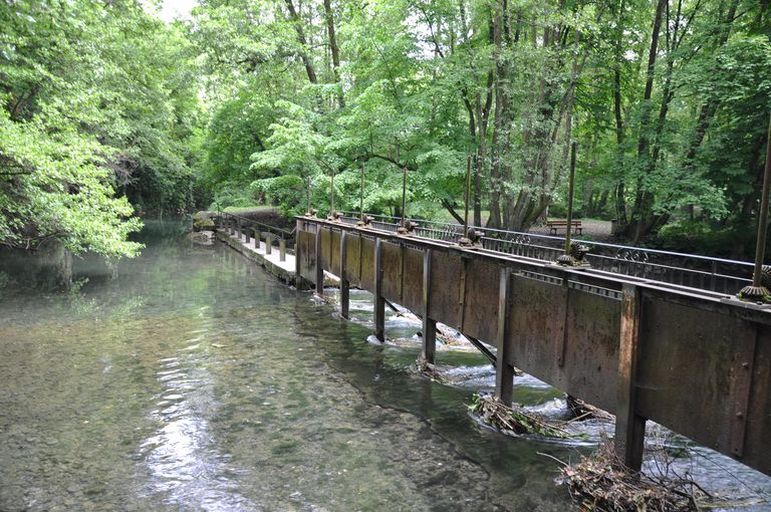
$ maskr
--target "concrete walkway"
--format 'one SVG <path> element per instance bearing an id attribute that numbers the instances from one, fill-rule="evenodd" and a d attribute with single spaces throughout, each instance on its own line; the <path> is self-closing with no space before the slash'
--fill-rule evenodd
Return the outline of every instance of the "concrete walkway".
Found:
<path id="1" fill-rule="evenodd" d="M 285 255 L 285 260 L 281 262 L 280 252 L 278 247 L 271 247 L 271 254 L 267 254 L 267 245 L 264 241 L 260 240 L 258 245 L 253 238 L 247 244 L 245 237 L 239 237 L 238 234 L 230 235 L 225 229 L 218 229 L 216 233 L 216 237 L 249 259 L 262 266 L 270 273 L 276 276 L 281 280 L 289 284 L 294 285 L 296 280 L 295 271 L 295 256 L 287 252 Z"/>

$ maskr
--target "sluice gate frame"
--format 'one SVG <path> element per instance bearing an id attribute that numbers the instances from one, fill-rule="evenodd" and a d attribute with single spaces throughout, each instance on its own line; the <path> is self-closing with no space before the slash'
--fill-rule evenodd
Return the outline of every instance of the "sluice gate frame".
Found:
<path id="1" fill-rule="evenodd" d="M 309 217 L 298 217 L 296 233 L 296 273 L 323 292 L 323 271 L 340 276 L 342 316 L 348 316 L 348 289 L 355 286 L 375 294 L 375 335 L 383 341 L 385 301 L 400 303 L 424 319 L 422 357 L 433 363 L 435 345 L 434 328 L 437 321 L 497 347 L 495 392 L 504 402 L 511 402 L 514 365 L 559 389 L 616 415 L 615 449 L 628 466 L 637 469 L 641 466 L 645 421 L 649 419 L 771 476 L 771 308 L 745 303 L 722 294 L 601 271 L 561 267 L 547 261 L 458 246 L 446 241 L 428 239 Z"/>

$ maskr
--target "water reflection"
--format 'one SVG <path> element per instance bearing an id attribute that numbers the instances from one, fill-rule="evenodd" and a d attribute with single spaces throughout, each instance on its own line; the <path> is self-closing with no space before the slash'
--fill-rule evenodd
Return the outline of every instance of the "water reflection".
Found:
<path id="1" fill-rule="evenodd" d="M 42 295 L 20 289 L 0 303 L 0 511 L 25 510 L 281 510 L 314 511 L 383 510 L 509 510 L 562 511 L 571 507 L 564 489 L 555 487 L 556 465 L 541 452 L 569 461 L 586 448 L 554 444 L 543 440 L 505 438 L 473 422 L 465 407 L 473 391 L 490 389 L 495 379 L 488 363 L 476 352 L 443 346 L 437 354 L 449 384 L 434 383 L 409 371 L 419 351 L 419 322 L 387 312 L 387 332 L 399 342 L 384 345 L 364 343 L 371 330 L 371 303 L 365 293 L 355 293 L 351 306 L 354 322 L 341 321 L 332 305 L 312 301 L 311 295 L 291 291 L 225 248 L 202 249 L 164 231 L 164 238 L 150 240 L 142 258 L 122 263 L 116 276 L 100 277 L 96 269 L 77 294 Z M 558 392 L 526 376 L 517 379 L 516 400 L 539 407 L 545 414 L 558 415 L 565 405 Z M 740 475 L 755 488 L 769 488 L 767 481 Z"/>

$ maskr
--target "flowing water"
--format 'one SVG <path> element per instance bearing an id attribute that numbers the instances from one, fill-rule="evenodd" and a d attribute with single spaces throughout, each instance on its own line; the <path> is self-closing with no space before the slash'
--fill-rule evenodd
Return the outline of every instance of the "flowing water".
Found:
<path id="1" fill-rule="evenodd" d="M 48 293 L 14 285 L 7 274 L 0 304 L 0 512 L 31 510 L 215 511 L 498 510 L 558 511 L 571 509 L 566 489 L 554 485 L 558 464 L 546 454 L 568 462 L 588 450 L 584 443 L 559 444 L 542 440 L 505 437 L 479 425 L 465 408 L 474 390 L 489 389 L 493 380 L 489 364 L 474 351 L 439 349 L 438 358 L 452 384 L 439 384 L 410 370 L 419 350 L 415 322 L 390 313 L 386 332 L 398 341 L 382 346 L 367 342 L 372 307 L 365 293 L 354 294 L 352 322 L 340 319 L 334 306 L 282 285 L 226 247 L 194 247 L 174 225 L 148 230 L 144 255 L 110 270 L 90 260 L 80 263 L 80 275 L 89 278 L 69 293 Z M 548 410 L 562 408 L 560 393 L 529 377 L 519 379 L 515 399 Z M 752 485 L 753 497 L 771 488 L 765 479 L 750 471 L 736 487 Z"/>

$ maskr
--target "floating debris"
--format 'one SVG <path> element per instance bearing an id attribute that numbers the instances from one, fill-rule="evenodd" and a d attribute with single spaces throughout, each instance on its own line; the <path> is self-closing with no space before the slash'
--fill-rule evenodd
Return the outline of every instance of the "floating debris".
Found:
<path id="1" fill-rule="evenodd" d="M 428 362 L 420 356 L 415 364 L 417 372 L 435 382 L 443 383 L 445 380 L 442 376 L 437 366 Z"/>
<path id="2" fill-rule="evenodd" d="M 482 421 L 505 434 L 515 436 L 529 434 L 562 439 L 572 437 L 569 433 L 540 415 L 526 410 L 520 404 L 514 404 L 510 408 L 496 397 L 488 394 L 475 394 L 469 407 L 470 411 L 479 416 Z"/>
<path id="3" fill-rule="evenodd" d="M 579 462 L 573 465 L 563 464 L 561 482 L 567 485 L 572 498 L 579 503 L 583 510 L 595 510 L 603 512 L 694 512 L 700 509 L 698 500 L 709 497 L 691 478 L 666 475 L 651 475 L 628 469 L 615 454 L 612 443 L 606 441 L 592 456 L 583 456 Z"/>
<path id="4" fill-rule="evenodd" d="M 572 417 L 569 421 L 580 421 L 592 419 L 597 419 L 607 421 L 615 421 L 615 416 L 580 399 L 568 394 L 566 397 L 566 404 Z"/>

